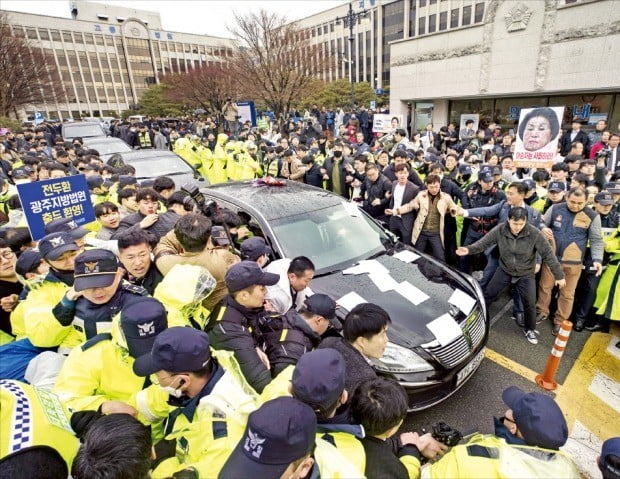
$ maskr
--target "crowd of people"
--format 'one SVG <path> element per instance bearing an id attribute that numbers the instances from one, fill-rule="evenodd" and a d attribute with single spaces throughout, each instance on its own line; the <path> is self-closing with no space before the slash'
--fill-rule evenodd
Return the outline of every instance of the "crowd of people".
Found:
<path id="1" fill-rule="evenodd" d="M 371 360 L 383 357 L 392 319 L 378 304 L 361 303 L 339 319 L 334 298 L 311 290 L 315 267 L 311 257 L 277 258 L 266 240 L 244 215 L 216 205 L 208 208 L 165 176 L 137 182 L 135 169 L 116 156 L 105 162 L 79 138 L 66 142 L 50 124 L 9 132 L 0 143 L 0 477 L 100 478 L 255 478 L 580 477 L 572 458 L 560 450 L 569 436 L 563 413 L 551 397 L 510 387 L 501 395 L 507 410 L 494 424 L 494 435 L 477 434 L 450 448 L 428 433 L 401 430 L 409 406 L 402 385 L 378 375 Z M 237 123 L 237 113 L 226 111 L 222 126 L 214 117 L 170 122 L 151 118 L 142 123 L 114 122 L 109 131 L 137 149 L 173 149 L 212 183 L 269 176 L 325 188 L 355 203 L 404 242 L 477 278 L 489 304 L 507 287 L 513 296 L 513 317 L 530 343 L 536 344 L 542 322 L 548 322 L 554 335 L 563 321 L 571 320 L 575 330 L 605 331 L 611 320 L 619 320 L 620 202 L 619 136 L 601 122 L 587 135 L 577 120 L 563 136 L 553 167 L 528 170 L 514 166 L 514 137 L 494 123 L 459 133 L 455 124 L 414 133 L 398 127 L 383 136 L 373 135 L 368 109 L 330 117 L 324 108 L 313 107 L 306 116 L 278 128 L 263 114 L 257 127 Z M 35 242 L 30 235 L 15 185 L 76 174 L 85 174 L 97 221 L 81 226 L 70 218 L 53 219 L 45 225 L 45 236 Z M 605 478 L 620 478 L 620 437 L 606 441 L 598 462 Z"/>

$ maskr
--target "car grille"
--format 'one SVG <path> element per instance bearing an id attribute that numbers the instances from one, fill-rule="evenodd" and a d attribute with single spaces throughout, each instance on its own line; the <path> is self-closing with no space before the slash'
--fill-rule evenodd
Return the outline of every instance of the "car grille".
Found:
<path id="1" fill-rule="evenodd" d="M 471 351 L 475 350 L 484 338 L 485 332 L 485 325 L 484 316 L 477 307 L 464 322 L 459 324 L 464 334 L 446 346 L 432 346 L 424 348 L 442 365 L 447 368 L 452 368 L 464 361 L 470 355 Z"/>

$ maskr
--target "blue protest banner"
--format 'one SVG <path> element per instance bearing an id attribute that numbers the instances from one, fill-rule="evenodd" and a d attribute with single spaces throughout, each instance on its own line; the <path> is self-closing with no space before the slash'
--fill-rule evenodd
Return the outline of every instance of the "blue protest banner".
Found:
<path id="1" fill-rule="evenodd" d="M 45 225 L 53 220 L 61 218 L 72 218 L 79 226 L 95 220 L 94 210 L 90 197 L 89 189 L 84 174 L 21 184 L 17 185 L 18 193 L 31 235 L 35 241 L 45 236 Z"/>

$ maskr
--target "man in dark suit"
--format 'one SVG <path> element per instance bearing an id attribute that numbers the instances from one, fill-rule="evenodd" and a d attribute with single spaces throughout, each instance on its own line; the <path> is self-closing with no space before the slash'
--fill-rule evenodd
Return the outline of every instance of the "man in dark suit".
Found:
<path id="1" fill-rule="evenodd" d="M 400 164 L 395 167 L 396 177 L 397 181 L 392 184 L 389 208 L 385 210 L 387 215 L 391 215 L 389 219 L 389 230 L 398 236 L 401 241 L 406 244 L 411 244 L 412 231 L 415 218 L 415 211 L 400 215 L 395 215 L 394 210 L 414 199 L 420 191 L 418 187 L 408 180 L 410 167 L 406 164 Z"/>
<path id="2" fill-rule="evenodd" d="M 581 123 L 579 119 L 575 118 L 572 123 L 572 128 L 564 133 L 560 140 L 560 155 L 565 156 L 570 152 L 572 144 L 576 142 L 583 143 L 584 153 L 586 156 L 590 148 L 589 141 L 587 134 L 581 130 Z"/>

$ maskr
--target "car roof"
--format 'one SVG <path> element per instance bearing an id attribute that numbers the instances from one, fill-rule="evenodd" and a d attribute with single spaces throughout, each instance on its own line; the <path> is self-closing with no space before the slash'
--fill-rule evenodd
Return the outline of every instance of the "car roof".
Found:
<path id="1" fill-rule="evenodd" d="M 184 161 L 181 157 L 174 153 L 170 151 L 166 150 L 134 150 L 130 152 L 123 152 L 119 153 L 123 159 L 130 162 L 133 160 L 149 158 L 173 157 L 178 159 Z"/>
<path id="2" fill-rule="evenodd" d="M 93 144 L 117 143 L 122 143 L 126 145 L 126 142 L 119 138 L 113 137 L 89 137 L 84 139 L 84 143 Z"/>
<path id="3" fill-rule="evenodd" d="M 209 186 L 204 189 L 205 193 L 241 206 L 245 204 L 249 210 L 257 210 L 267 221 L 301 214 L 337 205 L 343 202 L 344 198 L 322 189 L 303 184 L 299 182 L 283 180 L 286 184 L 282 186 L 263 186 L 254 181 L 223 183 Z"/>

